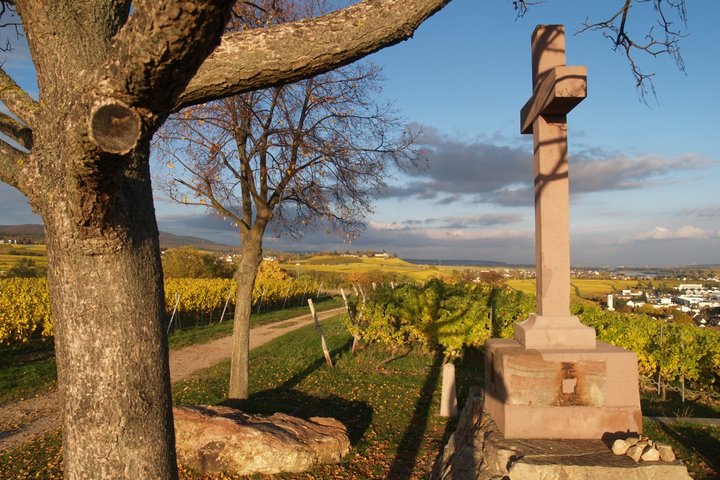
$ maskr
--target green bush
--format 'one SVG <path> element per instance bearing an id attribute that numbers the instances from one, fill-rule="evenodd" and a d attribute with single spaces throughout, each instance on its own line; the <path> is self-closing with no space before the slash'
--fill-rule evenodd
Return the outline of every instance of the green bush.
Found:
<path id="1" fill-rule="evenodd" d="M 404 285 L 394 289 L 383 286 L 370 293 L 366 302 L 352 307 L 347 324 L 351 333 L 366 342 L 383 344 L 391 351 L 414 346 L 420 346 L 427 349 L 441 348 L 447 357 L 457 356 L 467 346 L 482 346 L 494 331 L 511 335 L 512 324 L 528 315 L 532 300 L 527 295 L 504 288 L 494 288 L 481 284 L 450 284 L 434 278 L 422 286 Z M 491 328 L 491 308 L 497 326 Z"/>

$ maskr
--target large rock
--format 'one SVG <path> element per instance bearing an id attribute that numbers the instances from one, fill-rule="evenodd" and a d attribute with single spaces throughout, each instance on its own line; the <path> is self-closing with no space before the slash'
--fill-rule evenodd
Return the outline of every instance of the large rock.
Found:
<path id="1" fill-rule="evenodd" d="M 279 413 L 269 416 L 245 414 L 232 408 L 218 406 L 174 407 L 176 446 L 179 462 L 201 472 L 229 472 L 242 475 L 257 473 L 269 474 L 304 471 L 318 464 L 337 463 L 349 451 L 350 443 L 345 426 L 335 419 L 315 417 L 305 420 Z"/>

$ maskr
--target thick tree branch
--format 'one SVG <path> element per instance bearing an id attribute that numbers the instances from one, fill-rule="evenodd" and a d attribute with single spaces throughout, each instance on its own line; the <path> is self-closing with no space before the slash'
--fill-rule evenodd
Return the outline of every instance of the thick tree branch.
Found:
<path id="1" fill-rule="evenodd" d="M 33 134 L 32 129 L 14 119 L 10 116 L 0 112 L 0 132 L 10 137 L 27 150 L 31 150 L 33 146 Z"/>
<path id="2" fill-rule="evenodd" d="M 0 99 L 10 111 L 30 126 L 34 126 L 37 112 L 39 108 L 38 103 L 34 100 L 21 88 L 14 81 L 4 70 L 0 68 Z"/>
<path id="3" fill-rule="evenodd" d="M 366 55 L 409 38 L 423 21 L 445 6 L 451 0 L 366 0 L 360 3 L 321 17 L 284 24 L 275 27 L 225 34 L 220 45 L 203 63 L 180 97 L 175 107 L 176 111 L 185 107 L 256 89 L 285 84 L 322 73 L 350 63 Z"/>
<path id="4" fill-rule="evenodd" d="M 0 181 L 10 185 L 25 193 L 24 176 L 24 171 L 27 165 L 28 155 L 0 140 Z"/>
<path id="5" fill-rule="evenodd" d="M 228 0 L 209 0 L 190 2 L 179 2 L 168 0 L 138 3 L 129 20 L 117 35 L 108 55 L 107 60 L 98 73 L 97 91 L 90 119 L 91 137 L 101 150 L 113 153 L 123 153 L 135 147 L 130 138 L 125 139 L 122 145 L 113 145 L 103 142 L 103 138 L 117 137 L 117 132 L 109 131 L 106 136 L 101 129 L 97 134 L 93 130 L 96 125 L 135 125 L 136 116 L 143 117 L 151 129 L 164 117 L 199 66 L 219 41 L 232 2 Z M 99 114 L 108 117 L 98 122 L 94 117 Z M 142 107 L 143 111 L 138 112 L 134 107 Z M 110 103 L 110 110 L 103 106 Z"/>

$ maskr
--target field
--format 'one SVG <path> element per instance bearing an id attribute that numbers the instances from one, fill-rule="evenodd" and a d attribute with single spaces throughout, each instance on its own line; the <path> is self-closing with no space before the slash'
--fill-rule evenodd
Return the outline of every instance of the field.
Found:
<path id="1" fill-rule="evenodd" d="M 20 259 L 27 259 L 31 260 L 38 266 L 43 267 L 47 267 L 47 257 L 45 245 L 26 245 L 4 244 L 0 244 L 0 271 L 5 271 L 17 264 Z"/>
<path id="2" fill-rule="evenodd" d="M 307 259 L 281 264 L 282 268 L 292 273 L 329 272 L 345 274 L 354 273 L 363 273 L 376 270 L 388 273 L 394 273 L 408 276 L 416 281 L 424 281 L 440 275 L 450 275 L 454 272 L 466 269 L 471 267 L 434 265 L 423 265 L 410 263 L 398 258 L 335 256 L 314 256 Z M 481 268 L 476 266 L 472 270 L 477 270 Z"/>
<path id="3" fill-rule="evenodd" d="M 573 298 L 579 298 L 586 299 L 603 297 L 612 292 L 624 289 L 633 289 L 637 284 L 637 280 L 609 280 L 581 279 L 571 279 L 571 294 Z M 535 279 L 512 279 L 507 282 L 510 287 L 525 293 L 535 294 Z"/>
<path id="4" fill-rule="evenodd" d="M 303 260 L 282 264 L 281 267 L 291 273 L 331 272 L 344 274 L 357 273 L 364 273 L 374 270 L 408 276 L 413 280 L 421 282 L 437 276 L 451 276 L 456 272 L 469 269 L 475 271 L 487 269 L 500 270 L 506 270 L 498 267 L 423 265 L 410 263 L 398 258 L 335 256 L 314 256 Z M 571 283 L 571 293 L 573 297 L 586 299 L 602 297 L 614 291 L 636 287 L 638 282 L 634 280 L 619 280 L 573 279 Z M 535 279 L 510 279 L 507 284 L 512 288 L 530 294 L 535 294 Z M 663 283 L 670 283 L 664 280 Z"/>

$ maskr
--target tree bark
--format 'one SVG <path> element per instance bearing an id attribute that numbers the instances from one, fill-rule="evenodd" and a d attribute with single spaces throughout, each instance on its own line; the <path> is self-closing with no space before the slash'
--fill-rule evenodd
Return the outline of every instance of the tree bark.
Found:
<path id="1" fill-rule="evenodd" d="M 50 213 L 44 215 L 49 266 L 48 274 L 55 327 L 55 340 L 59 387 L 63 402 L 63 433 L 65 478 L 177 479 L 170 391 L 167 341 L 164 330 L 165 319 L 163 286 L 157 232 L 149 180 L 147 141 L 133 156 L 130 181 L 126 181 L 120 192 L 124 208 L 112 218 L 116 226 L 127 234 L 125 241 L 117 243 L 112 237 L 105 241 L 108 252 L 96 255 L 99 240 L 61 215 Z M 83 240 L 72 243 L 69 239 L 89 239 L 92 248 L 82 248 Z"/>
<path id="2" fill-rule="evenodd" d="M 240 400 L 247 399 L 249 395 L 249 347 L 250 321 L 252 306 L 252 294 L 259 266 L 262 260 L 262 239 L 265 228 L 259 229 L 257 226 L 242 236 L 241 259 L 236 275 L 237 289 L 233 328 L 233 340 L 230 377 L 228 398 L 232 400 Z"/>
<path id="3" fill-rule="evenodd" d="M 281 85 L 317 75 L 351 63 L 356 60 L 386 47 L 410 38 L 421 23 L 448 4 L 450 0 L 366 0 L 317 18 L 291 22 L 268 28 L 248 30 L 224 35 L 221 44 L 203 63 L 178 100 L 175 110 L 221 98 L 267 87 Z"/>

